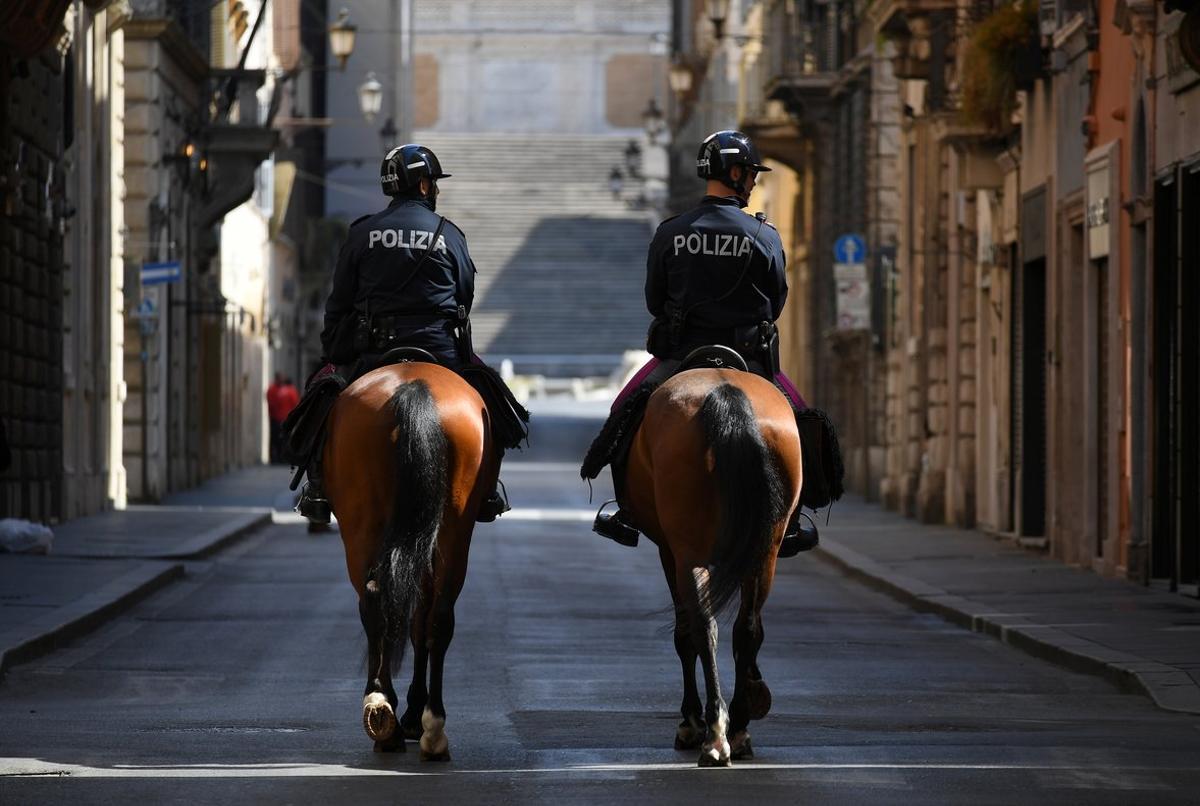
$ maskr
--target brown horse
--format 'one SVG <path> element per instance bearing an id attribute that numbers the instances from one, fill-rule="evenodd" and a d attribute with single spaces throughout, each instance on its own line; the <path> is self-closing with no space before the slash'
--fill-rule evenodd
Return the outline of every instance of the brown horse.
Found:
<path id="1" fill-rule="evenodd" d="M 732 759 L 752 757 L 748 723 L 765 716 L 770 706 L 770 693 L 757 667 L 757 654 L 764 638 L 760 614 L 772 584 L 777 551 L 801 488 L 801 450 L 794 415 L 788 401 L 769 381 L 747 372 L 696 368 L 679 374 L 665 382 L 649 399 L 643 421 L 631 445 L 625 486 L 630 514 L 640 530 L 656 543 L 675 607 L 674 643 L 682 665 L 684 688 L 681 723 L 676 734 L 676 749 L 700 749 L 699 766 L 728 766 Z M 722 698 L 717 667 L 717 615 L 740 593 L 740 607 L 732 633 L 737 683 L 728 712 Z M 695 676 L 696 657 L 700 657 L 708 694 L 703 713 Z"/>
<path id="2" fill-rule="evenodd" d="M 499 469 L 492 447 L 487 411 L 478 393 L 453 371 L 430 363 L 401 363 L 377 369 L 360 378 L 340 395 L 331 411 L 323 457 L 328 498 L 339 523 L 350 579 L 359 597 L 359 612 L 368 640 L 368 676 L 363 705 L 363 724 L 378 751 L 403 750 L 405 737 L 419 738 L 422 760 L 449 760 L 442 689 L 444 661 L 455 627 L 454 606 L 465 580 L 469 549 L 478 506 L 494 487 Z M 407 697 L 407 708 L 397 725 L 398 700 L 390 675 L 401 663 L 407 636 L 414 648 L 414 671 Z"/>

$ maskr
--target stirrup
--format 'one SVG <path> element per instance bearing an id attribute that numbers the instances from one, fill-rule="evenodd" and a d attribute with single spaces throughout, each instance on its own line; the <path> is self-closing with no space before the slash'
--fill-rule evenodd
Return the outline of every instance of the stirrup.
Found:
<path id="1" fill-rule="evenodd" d="M 802 552 L 811 550 L 819 545 L 819 536 L 817 528 L 811 518 L 798 507 L 795 516 L 789 523 L 788 529 L 781 543 L 777 557 L 782 558 L 790 558 Z M 801 517 L 808 521 L 808 526 L 804 526 L 799 522 Z"/>
<path id="2" fill-rule="evenodd" d="M 622 545 L 635 548 L 639 543 L 640 532 L 621 518 L 622 510 L 618 507 L 617 512 L 611 515 L 603 514 L 603 508 L 612 503 L 616 503 L 615 499 L 602 503 L 593 524 L 593 531 Z"/>
<path id="3" fill-rule="evenodd" d="M 507 497 L 507 492 L 503 482 L 497 479 L 498 488 L 491 493 L 480 505 L 475 522 L 484 523 L 494 522 L 500 515 L 511 510 Z"/>
<path id="4" fill-rule="evenodd" d="M 327 524 L 331 523 L 331 509 L 328 499 L 321 495 L 314 495 L 311 490 L 312 484 L 310 480 L 304 487 L 295 508 L 298 513 L 305 517 L 312 523 Z"/>

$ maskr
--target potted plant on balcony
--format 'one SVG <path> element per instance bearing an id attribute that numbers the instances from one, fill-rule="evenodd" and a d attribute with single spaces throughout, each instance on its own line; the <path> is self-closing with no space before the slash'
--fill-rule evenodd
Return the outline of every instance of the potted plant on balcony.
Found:
<path id="1" fill-rule="evenodd" d="M 983 126 L 993 131 L 1004 132 L 1011 128 L 1011 118 L 1016 106 L 1017 90 L 1030 88 L 1043 73 L 1044 59 L 1039 35 L 1037 4 L 1028 0 L 1012 3 L 1004 3 L 979 23 L 969 37 L 963 63 L 961 106 L 963 117 L 970 123 Z"/>

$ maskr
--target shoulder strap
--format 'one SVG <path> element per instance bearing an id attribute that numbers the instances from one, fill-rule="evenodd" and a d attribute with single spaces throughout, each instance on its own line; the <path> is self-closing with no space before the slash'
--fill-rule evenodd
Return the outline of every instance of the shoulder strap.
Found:
<path id="1" fill-rule="evenodd" d="M 398 292 L 406 287 L 410 281 L 414 279 L 434 250 L 439 239 L 442 233 L 447 219 L 443 216 L 440 216 L 438 225 L 429 245 L 408 276 L 401 285 L 397 287 L 396 291 Z"/>
<path id="2" fill-rule="evenodd" d="M 739 276 L 735 281 L 724 293 L 719 296 L 699 301 L 680 313 L 677 328 L 680 335 L 688 317 L 698 307 L 705 305 L 720 303 L 734 293 L 741 285 L 750 267 L 753 257 L 758 246 L 758 238 L 762 227 L 766 220 L 766 216 L 760 212 L 755 215 L 759 222 L 753 237 L 753 245 L 745 260 Z"/>

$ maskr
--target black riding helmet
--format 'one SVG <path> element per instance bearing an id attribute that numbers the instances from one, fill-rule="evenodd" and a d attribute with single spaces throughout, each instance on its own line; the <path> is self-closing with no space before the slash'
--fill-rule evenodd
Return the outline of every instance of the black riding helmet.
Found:
<path id="1" fill-rule="evenodd" d="M 433 181 L 451 176 L 442 172 L 439 160 L 429 148 L 418 144 L 406 144 L 392 149 L 383 159 L 380 170 L 381 187 L 384 194 L 390 196 L 396 196 L 418 186 L 420 178 L 427 178 Z"/>
<path id="2" fill-rule="evenodd" d="M 748 135 L 736 130 L 722 130 L 712 134 L 701 143 L 697 159 L 697 175 L 704 180 L 716 179 L 734 188 L 740 195 L 745 193 L 744 179 L 733 180 L 731 174 L 733 166 L 739 165 L 757 172 L 766 172 L 772 169 L 763 164 L 757 149 Z"/>

